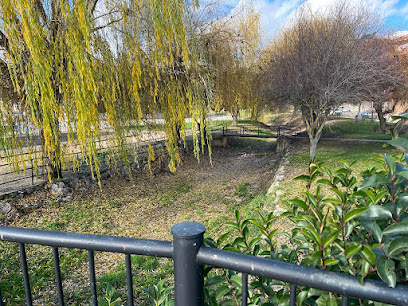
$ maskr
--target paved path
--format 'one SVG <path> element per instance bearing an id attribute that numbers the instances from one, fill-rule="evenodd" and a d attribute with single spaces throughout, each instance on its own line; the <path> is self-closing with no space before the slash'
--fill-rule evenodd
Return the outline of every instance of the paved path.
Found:
<path id="1" fill-rule="evenodd" d="M 379 143 L 377 142 L 383 143 L 387 143 L 391 140 L 374 139 L 364 138 L 354 138 L 334 137 L 321 137 L 319 141 L 332 141 L 351 142 L 374 142 Z M 305 136 L 285 136 L 290 139 L 294 139 L 309 140 L 309 137 Z"/>

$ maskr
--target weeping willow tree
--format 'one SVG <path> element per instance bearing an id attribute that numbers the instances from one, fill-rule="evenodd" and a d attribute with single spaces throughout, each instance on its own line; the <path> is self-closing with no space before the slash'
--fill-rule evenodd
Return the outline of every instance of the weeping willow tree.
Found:
<path id="1" fill-rule="evenodd" d="M 50 179 L 61 176 L 61 170 L 71 163 L 77 166 L 76 155 L 72 154 L 73 148 L 79 148 L 83 157 L 90 166 L 92 173 L 99 176 L 100 164 L 98 153 L 102 148 L 119 148 L 113 154 L 128 163 L 131 150 L 127 141 L 128 125 L 139 123 L 146 112 L 161 112 L 165 120 L 166 146 L 171 158 L 170 169 L 174 170 L 181 161 L 177 144 L 177 130 L 180 126 L 184 137 L 184 118 L 191 114 L 194 120 L 193 130 L 197 129 L 197 123 L 205 118 L 205 102 L 203 98 L 206 80 L 199 67 L 199 56 L 193 35 L 189 30 L 189 11 L 197 4 L 185 0 L 111 1 L 85 0 L 72 1 L 66 0 L 0 0 L 1 23 L 0 42 L 5 55 L 2 61 L 7 64 L 16 95 L 20 98 L 11 103 L 2 98 L 0 120 L 1 146 L 5 156 L 16 169 L 25 164 L 26 157 L 21 154 L 26 151 L 37 166 L 40 160 L 45 159 Z M 16 110 L 25 114 L 26 120 L 40 132 L 40 145 L 34 141 L 19 137 L 13 133 L 12 125 Z M 122 47 L 112 48 L 112 37 L 116 37 Z M 108 139 L 101 139 L 101 128 L 108 132 Z M 102 35 L 102 31 L 109 27 L 109 35 Z M 66 141 L 62 142 L 62 133 L 67 134 Z M 196 133 L 192 133 L 196 143 L 198 143 Z M 200 149 L 196 146 L 197 155 Z"/>
<path id="2" fill-rule="evenodd" d="M 261 98 L 256 92 L 254 85 L 257 76 L 259 55 L 261 43 L 259 16 L 255 11 L 250 2 L 238 15 L 231 18 L 231 22 L 214 26 L 213 31 L 217 33 L 215 42 L 211 44 L 212 46 L 212 59 L 215 69 L 215 109 L 219 110 L 223 109 L 231 113 L 233 120 L 233 125 L 237 125 L 240 109 L 247 109 L 251 110 L 253 114 L 257 113 L 257 109 Z"/>

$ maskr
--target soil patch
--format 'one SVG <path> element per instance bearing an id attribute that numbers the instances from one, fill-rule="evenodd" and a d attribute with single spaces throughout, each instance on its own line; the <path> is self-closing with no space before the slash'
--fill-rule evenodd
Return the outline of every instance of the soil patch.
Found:
<path id="1" fill-rule="evenodd" d="M 190 153 L 183 158 L 183 163 L 176 173 L 164 172 L 154 176 L 144 171 L 134 172 L 134 180 L 118 176 L 102 182 L 102 190 L 96 184 L 79 187 L 73 192 L 73 201 L 59 204 L 47 190 L 38 191 L 21 199 L 10 200 L 19 212 L 18 218 L 7 222 L 7 225 L 52 230 L 164 240 L 171 240 L 170 228 L 173 224 L 184 221 L 194 221 L 203 223 L 207 229 L 207 235 L 215 238 L 225 231 L 224 222 L 234 218 L 234 211 L 248 204 L 255 195 L 268 188 L 272 181 L 280 158 L 274 152 L 274 140 L 263 140 L 240 139 L 232 140 L 228 148 L 214 148 L 211 158 L 206 154 L 200 156 L 199 163 Z M 64 285 L 67 297 L 77 294 L 80 286 L 87 286 L 87 263 L 79 261 L 66 268 L 75 270 L 65 273 Z M 123 260 L 123 255 L 97 252 L 95 260 L 98 277 L 115 269 Z M 38 258 L 44 254 L 44 247 L 33 248 L 28 251 L 29 258 Z M 53 293 L 45 288 L 52 287 L 53 275 L 49 275 L 50 280 L 40 288 L 35 288 L 36 292 L 46 292 L 48 296 Z M 73 256 L 67 251 L 62 250 L 63 256 Z M 34 271 L 37 267 L 33 263 L 30 268 Z"/>

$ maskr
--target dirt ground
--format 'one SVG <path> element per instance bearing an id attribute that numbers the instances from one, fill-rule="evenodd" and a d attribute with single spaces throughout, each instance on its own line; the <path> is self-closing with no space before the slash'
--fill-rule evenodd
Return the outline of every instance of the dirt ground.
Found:
<path id="1" fill-rule="evenodd" d="M 199 163 L 191 154 L 184 156 L 183 163 L 174 174 L 166 171 L 153 175 L 145 171 L 135 172 L 133 181 L 126 177 L 118 175 L 102 182 L 102 190 L 97 184 L 80 186 L 73 191 L 73 201 L 66 203 L 59 203 L 57 198 L 51 194 L 49 190 L 40 190 L 22 198 L 10 200 L 18 209 L 18 214 L 6 224 L 12 226 L 84 233 L 98 234 L 162 240 L 171 240 L 170 230 L 172 225 L 184 221 L 194 221 L 203 223 L 206 227 L 208 236 L 216 238 L 226 230 L 223 223 L 234 219 L 234 211 L 245 207 L 254 197 L 271 184 L 280 159 L 275 153 L 275 140 L 264 141 L 247 139 L 232 140 L 227 148 L 214 147 L 211 159 L 207 154 L 201 155 Z M 70 273 L 65 273 L 64 288 L 68 295 L 73 292 L 80 291 L 80 286 L 86 286 L 87 265 L 85 261 L 81 266 L 66 267 Z M 114 270 L 124 258 L 122 254 L 98 253 L 95 259 L 97 277 Z M 33 248 L 28 253 L 29 258 L 40 256 L 45 251 L 43 247 Z M 40 302 L 43 296 L 53 294 L 52 289 L 42 292 L 38 288 Z M 61 256 L 68 256 L 68 250 L 61 250 Z M 52 276 L 49 283 L 53 283 Z"/>
<path id="2" fill-rule="evenodd" d="M 170 229 L 173 224 L 183 221 L 195 221 L 207 224 L 216 216 L 223 215 L 230 207 L 238 207 L 247 200 L 249 195 L 258 193 L 261 188 L 269 186 L 279 159 L 274 155 L 274 142 L 267 143 L 245 139 L 235 142 L 227 148 L 213 148 L 213 153 L 210 160 L 208 154 L 201 155 L 199 163 L 192 155 L 185 156 L 182 164 L 174 174 L 167 171 L 154 175 L 144 172 L 135 173 L 133 181 L 123 177 L 114 177 L 102 182 L 102 189 L 95 185 L 78 188 L 74 193 L 74 201 L 68 204 L 54 205 L 52 197 L 48 191 L 40 191 L 15 202 L 16 206 L 21 209 L 21 216 L 11 224 L 17 226 L 40 228 L 48 221 L 56 222 L 67 209 L 77 207 L 76 211 L 84 213 L 85 206 L 95 213 L 109 211 L 109 215 L 99 214 L 97 219 L 105 223 L 110 222 L 111 226 L 103 228 L 99 222 L 93 222 L 86 227 L 77 225 L 75 219 L 70 222 L 61 222 L 60 230 L 80 232 L 84 230 L 89 233 L 115 235 L 155 239 L 170 239 Z M 26 208 L 32 202 L 38 203 L 39 208 L 31 210 Z M 241 185 L 248 190 L 245 195 L 236 191 Z M 80 219 L 85 216 L 76 216 Z"/>

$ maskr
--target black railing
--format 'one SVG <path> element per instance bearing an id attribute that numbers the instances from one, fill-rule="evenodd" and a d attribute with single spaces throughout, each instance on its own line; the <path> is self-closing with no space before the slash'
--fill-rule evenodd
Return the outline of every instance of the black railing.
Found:
<path id="1" fill-rule="evenodd" d="M 90 273 L 90 283 L 93 305 L 97 305 L 97 296 L 94 257 L 94 251 L 116 252 L 126 254 L 126 268 L 128 295 L 128 305 L 134 305 L 131 254 L 173 258 L 174 262 L 175 294 L 175 301 L 178 306 L 204 305 L 204 292 L 203 264 L 237 271 L 242 273 L 242 305 L 247 305 L 248 289 L 248 275 L 264 277 L 283 281 L 290 284 L 290 305 L 296 305 L 296 286 L 300 285 L 336 293 L 342 295 L 342 305 L 347 305 L 349 297 L 359 298 L 398 305 L 408 305 L 408 287 L 401 285 L 391 288 L 384 283 L 380 281 L 366 279 L 363 285 L 359 283 L 355 277 L 351 276 L 269 259 L 212 248 L 204 247 L 203 242 L 204 226 L 194 222 L 183 222 L 172 226 L 173 242 L 95 235 L 45 231 L 0 226 L 0 240 L 15 242 L 20 244 L 20 253 L 27 305 L 32 305 L 32 300 L 25 249 L 25 244 L 38 244 L 53 247 L 54 264 L 59 304 L 63 306 L 64 300 L 62 282 L 59 264 L 58 248 L 75 248 L 88 250 L 88 257 Z M 1 294 L 0 287 L 0 305 L 3 305 Z"/>
<path id="2" fill-rule="evenodd" d="M 225 123 L 222 127 L 222 135 L 225 136 L 247 137 L 260 138 L 277 138 L 281 136 L 288 136 L 292 135 L 296 136 L 301 130 L 301 128 L 294 126 L 284 126 L 286 125 L 278 126 L 271 126 L 263 124 L 249 125 L 229 126 Z"/>

